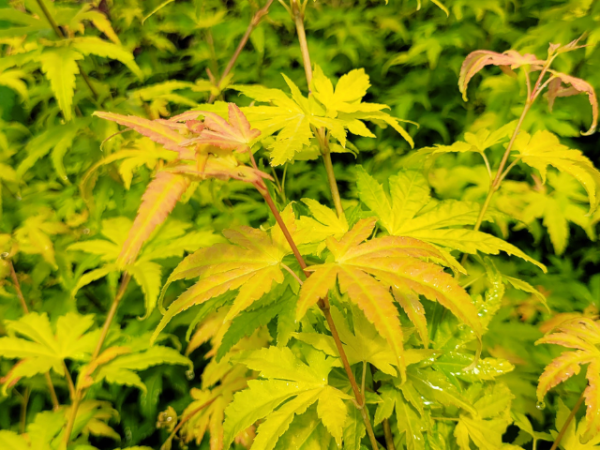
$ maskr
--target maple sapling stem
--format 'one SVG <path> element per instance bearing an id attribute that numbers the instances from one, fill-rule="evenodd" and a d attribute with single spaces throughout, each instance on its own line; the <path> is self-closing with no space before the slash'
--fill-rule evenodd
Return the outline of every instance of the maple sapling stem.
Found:
<path id="1" fill-rule="evenodd" d="M 267 15 L 274 0 L 268 0 L 264 7 L 258 10 L 253 16 L 233 55 L 232 56 L 218 82 L 217 85 L 227 77 L 235 65 L 242 51 L 247 43 L 252 32 L 260 23 L 262 21 L 263 17 Z M 216 99 L 217 95 L 211 94 L 209 101 L 210 104 Z"/>
<path id="2" fill-rule="evenodd" d="M 585 398 L 585 391 L 580 397 L 561 428 L 550 450 L 555 450 L 557 449 L 567 430 L 574 418 Z"/>
<path id="3" fill-rule="evenodd" d="M 127 271 L 123 276 L 117 293 L 112 303 L 109 311 L 104 323 L 102 331 L 97 344 L 92 355 L 92 361 L 94 361 L 99 355 L 109 330 L 111 324 L 116 314 L 117 309 L 129 283 L 131 276 Z"/>
<path id="4" fill-rule="evenodd" d="M 17 293 L 17 296 L 21 304 L 21 306 L 25 314 L 29 314 L 29 310 L 21 289 L 14 266 L 11 260 L 9 258 L 8 263 L 10 271 L 10 275 L 14 286 Z"/>
<path id="5" fill-rule="evenodd" d="M 388 419 L 384 419 L 383 422 L 383 426 L 384 434 L 386 442 L 387 450 L 395 450 L 395 445 L 393 440 L 393 436 L 390 424 Z"/>
<path id="6" fill-rule="evenodd" d="M 116 295 L 113 301 L 104 323 L 99 339 L 92 355 L 90 363 L 93 363 L 98 357 L 108 333 L 111 324 L 116 314 L 117 309 L 123 297 L 132 276 L 126 271 L 122 278 Z M 65 433 L 62 440 L 60 450 L 64 450 L 67 448 L 76 418 L 79 406 L 83 396 L 82 388 L 78 387 L 73 395 L 71 407 L 71 412 L 66 427 Z"/>
<path id="7" fill-rule="evenodd" d="M 325 140 L 322 145 L 321 144 L 323 160 L 325 167 L 330 188 L 333 200 L 338 217 L 343 217 L 344 213 L 338 188 L 337 183 L 334 172 L 329 146 L 327 142 Z M 324 139 L 328 139 L 326 136 Z"/>
<path id="8" fill-rule="evenodd" d="M 11 260 L 7 258 L 10 272 L 10 275 L 22 308 L 25 314 L 29 314 L 29 310 L 28 306 L 21 289 L 20 283 L 17 276 L 14 266 Z M 48 387 L 53 407 L 55 411 L 60 407 L 59 403 L 55 389 L 49 372 L 45 372 L 44 376 Z"/>
<path id="9" fill-rule="evenodd" d="M 30 395 L 30 391 L 29 387 L 26 387 L 24 392 L 22 395 L 21 409 L 20 422 L 20 434 L 24 434 L 26 430 L 27 407 Z"/>
<path id="10" fill-rule="evenodd" d="M 311 63 L 304 24 L 304 13 L 296 0 L 292 0 L 291 4 L 292 8 L 292 13 L 297 32 L 306 78 L 309 91 L 310 93 L 310 85 L 313 77 Z"/>

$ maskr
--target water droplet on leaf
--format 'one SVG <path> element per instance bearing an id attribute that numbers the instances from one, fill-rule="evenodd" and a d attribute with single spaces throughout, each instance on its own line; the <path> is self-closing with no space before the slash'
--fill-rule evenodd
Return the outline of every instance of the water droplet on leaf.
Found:
<path id="1" fill-rule="evenodd" d="M 537 402 L 536 404 L 536 408 L 539 410 L 541 410 L 545 409 L 546 406 L 544 402 Z"/>

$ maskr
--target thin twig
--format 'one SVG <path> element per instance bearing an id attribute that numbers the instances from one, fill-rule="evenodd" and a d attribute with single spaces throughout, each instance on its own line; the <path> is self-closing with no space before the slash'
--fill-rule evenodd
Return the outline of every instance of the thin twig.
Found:
<path id="1" fill-rule="evenodd" d="M 21 434 L 25 433 L 27 413 L 27 407 L 30 395 L 30 388 L 26 387 L 24 392 L 22 396 L 21 406 L 20 427 L 20 432 Z"/>
<path id="2" fill-rule="evenodd" d="M 123 276 L 117 293 L 113 301 L 110 309 L 104 323 L 102 331 L 91 359 L 90 364 L 96 360 L 101 350 L 108 333 L 111 324 L 116 314 L 117 309 L 123 297 L 131 278 L 130 274 L 126 272 Z M 59 450 L 65 450 L 67 448 L 77 415 L 78 409 L 84 394 L 82 388 L 78 387 L 75 392 L 72 399 L 71 411 Z"/>
<path id="3" fill-rule="evenodd" d="M 265 15 L 267 15 L 270 7 L 274 0 L 268 0 L 264 7 L 258 10 L 254 15 L 251 20 L 234 53 L 228 63 L 217 84 L 217 87 L 229 74 L 235 65 L 252 32 L 260 23 Z M 213 102 L 217 96 L 212 93 L 209 99 L 209 103 Z"/>
<path id="4" fill-rule="evenodd" d="M 561 428 L 550 450 L 555 450 L 557 449 L 567 430 L 574 418 L 585 398 L 584 394 L 583 392 Z"/>

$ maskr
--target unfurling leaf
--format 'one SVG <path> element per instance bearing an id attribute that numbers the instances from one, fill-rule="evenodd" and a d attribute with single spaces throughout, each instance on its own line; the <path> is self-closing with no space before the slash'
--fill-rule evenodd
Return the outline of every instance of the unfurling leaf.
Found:
<path id="1" fill-rule="evenodd" d="M 540 70 L 545 61 L 537 59 L 536 55 L 530 54 L 522 55 L 514 50 L 509 50 L 503 53 L 499 53 L 486 50 L 477 50 L 469 54 L 465 59 L 460 69 L 459 82 L 459 89 L 463 96 L 464 101 L 468 101 L 467 94 L 467 86 L 472 77 L 486 66 L 491 65 L 495 65 L 504 68 L 515 69 L 524 65 L 528 65 L 532 66 L 532 70 Z"/>
<path id="2" fill-rule="evenodd" d="M 224 149 L 235 150 L 242 152 L 249 151 L 251 142 L 262 133 L 256 129 L 251 129 L 250 125 L 246 117 L 235 103 L 228 103 L 229 123 L 217 114 L 201 110 L 197 111 L 198 115 L 204 116 L 204 123 L 205 129 L 200 132 L 200 136 L 192 138 L 185 142 L 185 145 L 196 144 L 207 144 Z"/>
<path id="3" fill-rule="evenodd" d="M 574 77 L 562 73 L 551 71 L 555 78 L 549 83 L 548 98 L 549 105 L 551 110 L 556 97 L 564 97 L 576 95 L 582 93 L 588 95 L 590 104 L 592 108 L 592 122 L 588 131 L 580 134 L 587 136 L 593 134 L 597 127 L 599 112 L 598 100 L 594 88 L 587 82 L 579 78 Z M 563 87 L 562 82 L 571 86 L 569 87 Z"/>
<path id="4" fill-rule="evenodd" d="M 102 112 L 96 111 L 94 115 L 106 120 L 109 120 L 132 129 L 158 143 L 164 146 L 164 148 L 178 153 L 180 159 L 194 159 L 194 152 L 191 150 L 181 145 L 187 138 L 167 123 L 159 120 L 151 120 L 135 116 L 126 116 L 114 113 Z"/>

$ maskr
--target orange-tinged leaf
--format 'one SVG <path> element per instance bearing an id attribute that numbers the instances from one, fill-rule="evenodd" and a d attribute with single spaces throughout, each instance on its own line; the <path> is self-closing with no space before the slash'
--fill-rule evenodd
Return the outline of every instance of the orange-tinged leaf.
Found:
<path id="1" fill-rule="evenodd" d="M 484 331 L 478 316 L 477 311 L 470 297 L 451 275 L 443 272 L 442 268 L 434 264 L 406 258 L 371 258 L 367 259 L 351 261 L 363 270 L 373 275 L 383 283 L 391 287 L 403 286 L 414 291 L 432 301 L 437 301 L 452 312 L 459 319 L 471 328 L 480 337 Z"/>
<path id="2" fill-rule="evenodd" d="M 459 88 L 463 96 L 464 101 L 467 101 L 467 86 L 472 77 L 487 65 L 494 65 L 514 69 L 524 65 L 531 65 L 533 70 L 539 70 L 541 65 L 546 61 L 538 60 L 536 56 L 532 54 L 528 54 L 522 55 L 516 51 L 510 50 L 503 53 L 499 53 L 485 50 L 477 50 L 469 54 L 465 59 L 460 69 L 459 82 Z"/>
<path id="3" fill-rule="evenodd" d="M 367 318 L 377 329 L 382 336 L 389 344 L 397 359 L 397 365 L 403 379 L 406 377 L 406 367 L 404 359 L 403 340 L 403 335 L 397 311 L 393 303 L 393 299 L 388 289 L 371 277 L 358 269 L 353 269 L 342 265 L 338 275 L 341 292 L 348 294 L 349 299 L 361 309 Z"/>
<path id="4" fill-rule="evenodd" d="M 189 179 L 180 175 L 167 172 L 159 172 L 154 180 L 150 182 L 142 198 L 142 202 L 135 220 L 121 251 L 118 261 L 118 265 L 122 268 L 134 262 L 143 244 L 149 237 L 156 227 L 163 223 L 167 216 L 173 209 L 179 199 L 187 189 L 190 183 Z"/>
<path id="5" fill-rule="evenodd" d="M 284 278 L 282 273 L 278 266 L 270 266 L 256 272 L 252 278 L 245 284 L 240 289 L 239 293 L 234 302 L 232 307 L 224 320 L 226 321 L 231 320 L 257 300 L 261 298 L 264 294 L 270 291 L 273 282 L 282 283 Z"/>
<path id="6" fill-rule="evenodd" d="M 192 306 L 201 304 L 230 290 L 239 290 L 233 306 L 227 316 L 226 320 L 232 319 L 241 311 L 248 307 L 271 289 L 273 282 L 280 283 L 284 280 L 280 264 L 286 252 L 273 242 L 270 236 L 264 231 L 243 226 L 233 230 L 225 230 L 223 234 L 230 240 L 231 244 L 217 244 L 210 247 L 201 249 L 184 259 L 170 276 L 161 295 L 161 299 L 169 284 L 178 279 L 201 278 L 198 282 L 186 291 L 170 305 L 154 333 L 153 340 L 173 317 Z"/>
<path id="7" fill-rule="evenodd" d="M 223 180 L 234 179 L 254 184 L 261 183 L 263 179 L 273 180 L 271 176 L 261 171 L 239 163 L 235 158 L 227 158 L 221 157 L 217 158 L 209 156 L 203 167 L 199 168 L 197 163 L 192 161 L 165 169 L 167 171 L 186 175 L 200 180 L 204 180 L 210 178 L 214 178 Z"/>
<path id="8" fill-rule="evenodd" d="M 353 247 L 357 246 L 368 238 L 371 234 L 377 221 L 375 218 L 360 219 L 350 231 L 343 236 L 339 241 L 334 238 L 327 238 L 327 246 L 336 259 L 336 260 L 344 255 Z"/>
<path id="9" fill-rule="evenodd" d="M 584 80 L 561 73 L 552 71 L 553 75 L 557 78 L 550 83 L 548 99 L 551 107 L 556 97 L 565 97 L 575 95 L 582 93 L 588 95 L 589 101 L 592 108 L 592 122 L 588 131 L 580 134 L 587 136 L 594 133 L 598 123 L 599 110 L 598 101 L 594 88 L 589 83 Z M 571 86 L 570 88 L 565 88 L 561 86 L 561 81 L 562 82 Z"/>
<path id="10" fill-rule="evenodd" d="M 595 351 L 595 346 L 585 341 L 578 337 L 571 334 L 565 333 L 556 333 L 547 335 L 536 341 L 536 344 L 553 344 L 584 351 Z"/>
<path id="11" fill-rule="evenodd" d="M 351 259 L 360 257 L 365 258 L 372 256 L 379 257 L 410 257 L 422 259 L 426 259 L 448 266 L 450 265 L 445 256 L 441 251 L 432 245 L 423 241 L 414 238 L 402 236 L 387 236 L 375 239 L 351 248 L 337 261 L 347 261 Z"/>
<path id="12" fill-rule="evenodd" d="M 583 443 L 587 443 L 594 438 L 600 433 L 600 360 L 596 359 L 589 363 L 586 376 L 589 384 L 588 385 L 584 392 L 585 402 L 587 407 L 586 418 L 586 429 L 582 437 Z"/>
<path id="13" fill-rule="evenodd" d="M 580 365 L 591 362 L 594 357 L 587 352 L 583 351 L 575 351 L 573 352 L 565 352 L 553 360 L 545 369 L 539 379 L 537 390 L 537 395 L 538 401 L 542 401 L 545 395 L 550 389 L 574 375 L 578 374 L 580 370 Z"/>
<path id="14" fill-rule="evenodd" d="M 158 143 L 162 145 L 166 149 L 178 152 L 180 159 L 194 159 L 194 151 L 180 145 L 186 138 L 175 129 L 161 121 L 151 120 L 135 116 L 127 116 L 115 113 L 101 112 L 98 111 L 93 114 L 103 119 L 112 121 L 132 129 Z"/>
<path id="15" fill-rule="evenodd" d="M 400 304 L 412 323 L 414 324 L 425 348 L 429 348 L 429 332 L 427 327 L 427 323 L 423 306 L 419 300 L 418 295 L 409 289 L 399 288 L 394 288 L 392 289 L 395 300 Z"/>
<path id="16" fill-rule="evenodd" d="M 319 268 L 308 278 L 303 283 L 299 298 L 297 305 L 296 316 L 297 321 L 301 320 L 304 316 L 309 308 L 317 303 L 320 299 L 325 297 L 335 282 L 338 269 L 337 265 L 331 264 L 324 264 L 326 265 L 315 266 Z"/>
<path id="17" fill-rule="evenodd" d="M 206 144 L 225 149 L 236 150 L 240 152 L 249 151 L 249 145 L 253 139 L 257 138 L 261 134 L 259 130 L 251 129 L 248 121 L 240 109 L 234 103 L 228 103 L 229 123 L 220 116 L 212 112 L 202 111 L 196 111 L 205 117 L 204 122 L 205 129 L 201 131 L 200 136 L 185 141 L 186 144 L 196 143 L 199 144 Z"/>

